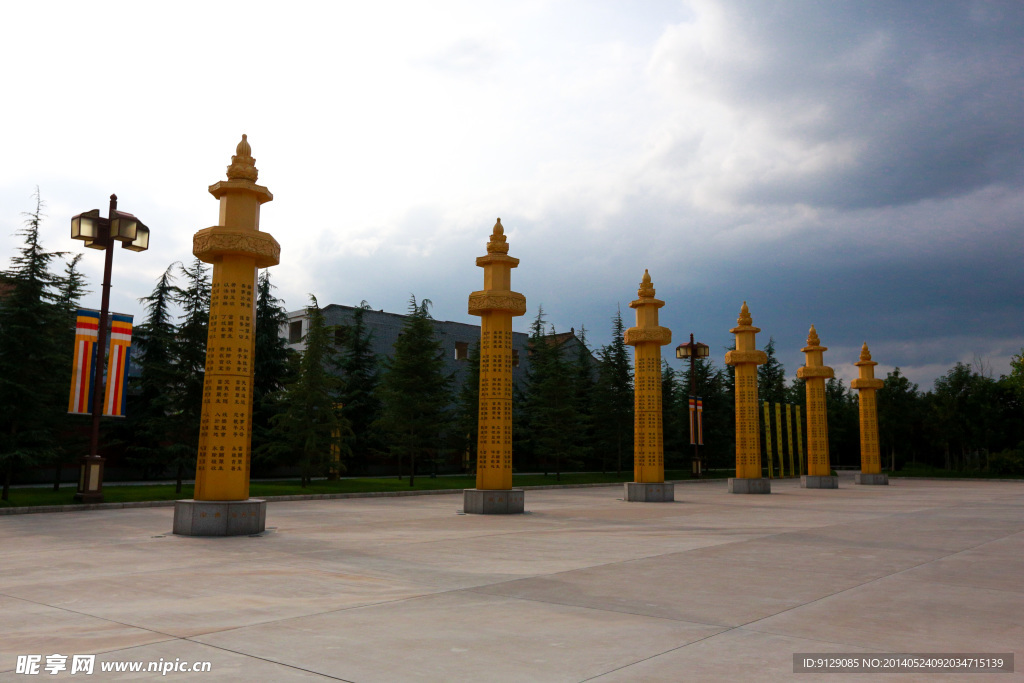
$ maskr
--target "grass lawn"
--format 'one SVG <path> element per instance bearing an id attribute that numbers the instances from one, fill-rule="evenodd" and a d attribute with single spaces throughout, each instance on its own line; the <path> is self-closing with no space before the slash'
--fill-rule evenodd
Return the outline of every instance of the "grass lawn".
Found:
<path id="1" fill-rule="evenodd" d="M 296 480 L 251 482 L 250 495 L 254 497 L 321 494 L 419 490 L 462 489 L 475 487 L 475 476 L 446 476 L 431 478 L 427 475 L 417 475 L 414 487 L 409 486 L 408 478 L 358 478 L 334 480 L 316 480 L 303 489 Z M 177 493 L 172 485 L 108 486 L 104 488 L 104 501 L 108 503 L 186 499 L 193 497 L 193 485 L 183 485 L 181 493 Z M 0 507 L 12 507 L 74 504 L 75 486 L 68 484 L 55 493 L 50 487 L 10 489 L 10 501 L 0 501 Z M 547 476 L 535 474 L 513 476 L 513 487 L 564 484 L 605 483 L 632 481 L 632 472 L 623 471 L 623 475 L 595 473 L 563 473 L 558 481 L 553 473 Z M 690 473 L 683 471 L 666 471 L 666 480 L 690 479 Z M 732 476 L 727 472 L 723 472 L 724 476 Z M 717 472 L 709 476 L 717 477 Z"/>
<path id="2" fill-rule="evenodd" d="M 948 470 L 917 463 L 905 463 L 900 471 L 888 472 L 891 477 L 920 477 L 998 479 L 1006 479 L 1021 478 L 1018 476 L 974 470 Z"/>

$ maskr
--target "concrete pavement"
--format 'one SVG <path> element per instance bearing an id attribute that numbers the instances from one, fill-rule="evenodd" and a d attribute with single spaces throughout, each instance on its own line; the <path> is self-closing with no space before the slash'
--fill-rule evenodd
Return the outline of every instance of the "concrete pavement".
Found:
<path id="1" fill-rule="evenodd" d="M 258 537 L 190 538 L 172 536 L 170 507 L 0 516 L 0 682 L 42 679 L 256 681 L 514 681 L 849 680 L 845 675 L 793 674 L 794 652 L 1024 653 L 1024 482 L 892 480 L 890 487 L 856 486 L 845 476 L 838 490 L 800 489 L 797 480 L 774 480 L 769 496 L 728 495 L 724 481 L 676 485 L 676 503 L 623 503 L 622 486 L 526 492 L 526 516 L 460 515 L 462 495 L 282 502 L 268 506 L 268 532 Z M 96 654 L 96 674 L 16 674 L 17 655 L 73 654 Z M 211 662 L 209 673 L 101 673 L 102 662 L 157 662 Z M 871 680 L 962 680 L 963 674 L 871 674 Z M 985 681 L 1023 677 L 1018 674 L 984 676 Z"/>

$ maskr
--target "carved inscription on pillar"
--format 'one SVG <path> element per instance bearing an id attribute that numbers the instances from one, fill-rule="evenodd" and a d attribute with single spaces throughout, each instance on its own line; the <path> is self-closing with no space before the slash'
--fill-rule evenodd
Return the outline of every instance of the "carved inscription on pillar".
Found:
<path id="1" fill-rule="evenodd" d="M 868 474 L 877 474 L 881 472 L 880 453 L 878 434 L 876 391 L 872 389 L 862 389 L 859 395 L 860 432 L 861 438 L 862 472 Z"/>
<path id="2" fill-rule="evenodd" d="M 489 482 L 504 479 L 506 471 L 510 479 L 512 464 L 512 344 L 511 315 L 487 314 L 482 318 L 481 335 L 479 435 L 478 440 L 478 477 L 481 473 Z M 510 482 L 505 488 L 512 488 Z"/>
<path id="3" fill-rule="evenodd" d="M 752 364 L 741 364 L 735 366 L 735 407 L 737 478 L 758 478 L 762 477 L 758 421 L 757 365 Z"/>
<path id="4" fill-rule="evenodd" d="M 635 346 L 635 376 L 634 383 L 635 399 L 634 422 L 634 481 L 640 483 L 660 483 L 664 481 L 664 465 L 661 376 L 661 357 L 659 345 L 646 343 Z"/>
<path id="5" fill-rule="evenodd" d="M 251 359 L 254 351 L 254 271 L 252 258 L 228 255 L 214 265 L 211 290 L 210 314 L 197 465 L 197 498 L 230 500 L 247 498 L 250 464 L 252 381 Z"/>
<path id="6" fill-rule="evenodd" d="M 828 442 L 827 413 L 825 395 L 824 379 L 816 377 L 806 380 L 807 428 L 808 474 L 814 476 L 829 476 L 831 472 L 829 461 Z"/>

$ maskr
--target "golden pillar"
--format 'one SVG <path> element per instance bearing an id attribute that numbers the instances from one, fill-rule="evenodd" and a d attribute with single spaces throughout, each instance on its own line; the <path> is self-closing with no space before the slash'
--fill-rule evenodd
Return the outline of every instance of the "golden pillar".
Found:
<path id="1" fill-rule="evenodd" d="M 805 366 L 798 368 L 797 376 L 805 381 L 807 420 L 807 445 L 808 473 L 801 478 L 801 486 L 805 488 L 838 488 L 838 477 L 831 476 L 828 441 L 827 414 L 825 392 L 825 380 L 834 377 L 834 370 L 823 363 L 823 354 L 828 348 L 821 346 L 815 327 L 811 324 L 806 346 L 802 350 L 805 354 Z"/>
<path id="2" fill-rule="evenodd" d="M 625 330 L 624 342 L 634 347 L 634 395 L 635 399 L 634 422 L 634 482 L 625 484 L 625 500 L 645 502 L 670 502 L 674 500 L 674 485 L 664 483 L 664 466 L 661 373 L 661 346 L 671 343 L 671 330 L 659 325 L 659 309 L 666 304 L 657 298 L 649 273 L 646 269 L 638 290 L 638 298 L 629 304 L 636 312 L 636 326 Z"/>
<path id="3" fill-rule="evenodd" d="M 876 391 L 884 386 L 884 380 L 874 378 L 874 367 L 878 364 L 872 360 L 866 341 L 862 347 L 859 362 L 854 364 L 859 368 L 860 377 L 851 381 L 851 387 L 859 391 L 859 407 L 861 450 L 861 472 L 855 475 L 855 484 L 870 485 L 888 485 L 888 476 L 881 471 L 877 410 Z"/>
<path id="4" fill-rule="evenodd" d="M 476 265 L 484 269 L 484 290 L 471 293 L 467 312 L 481 317 L 480 380 L 476 489 L 467 489 L 464 493 L 464 512 L 486 514 L 519 513 L 524 511 L 523 490 L 512 490 L 512 399 L 513 387 L 512 318 L 526 313 L 526 299 L 521 293 L 511 291 L 511 270 L 519 265 L 519 259 L 508 256 L 508 247 L 500 217 L 493 228 L 486 255 L 476 259 Z"/>
<path id="5" fill-rule="evenodd" d="M 182 510 L 182 531 L 178 531 L 179 509 L 175 510 L 175 532 L 196 535 L 228 535 L 250 533 L 256 524 L 262 532 L 265 513 L 265 502 L 249 500 L 249 483 L 256 282 L 257 269 L 279 263 L 280 246 L 272 236 L 259 230 L 260 206 L 274 198 L 267 188 L 256 184 L 258 174 L 247 138 L 244 134 L 227 171 L 227 180 L 210 185 L 209 192 L 220 201 L 218 225 L 198 231 L 193 238 L 193 254 L 213 267 L 207 350 L 197 464 L 194 505 L 188 511 Z M 218 530 L 220 521 L 225 518 L 226 530 Z M 246 505 L 224 505 L 240 501 Z"/>
<path id="6" fill-rule="evenodd" d="M 736 455 L 736 477 L 729 479 L 728 490 L 732 493 L 770 493 L 770 481 L 762 476 L 758 423 L 758 407 L 757 366 L 766 362 L 767 354 L 756 349 L 756 334 L 762 330 L 752 325 L 752 318 L 745 300 L 735 327 L 729 331 L 735 335 L 735 349 L 726 353 L 725 363 L 734 367 L 735 375 Z"/>

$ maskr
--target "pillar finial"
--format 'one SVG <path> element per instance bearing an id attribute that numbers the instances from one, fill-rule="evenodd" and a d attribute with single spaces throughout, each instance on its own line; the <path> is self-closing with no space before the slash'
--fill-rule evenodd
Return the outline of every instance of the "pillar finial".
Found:
<path id="1" fill-rule="evenodd" d="M 812 324 L 809 330 L 807 341 L 807 345 L 812 347 L 820 345 L 820 340 L 814 325 Z"/>
<path id="2" fill-rule="evenodd" d="M 737 324 L 741 326 L 748 326 L 752 325 L 752 318 L 746 301 L 744 301 L 742 305 L 741 310 L 739 316 L 737 320 Z"/>
<path id="3" fill-rule="evenodd" d="M 255 160 L 251 155 L 251 148 L 247 140 L 247 135 L 243 134 L 241 140 L 236 147 L 236 154 L 232 156 L 232 162 L 227 171 L 227 176 L 229 180 L 247 180 L 255 182 L 258 177 L 258 171 L 255 166 Z"/>
<path id="4" fill-rule="evenodd" d="M 654 297 L 656 293 L 652 283 L 652 280 L 647 269 L 646 268 L 639 286 L 638 293 L 638 297 L 644 298 L 645 297 Z"/>
<path id="5" fill-rule="evenodd" d="M 860 356 L 860 361 L 871 361 L 871 355 L 867 344 L 864 341 L 862 348 Z"/>
<path id="6" fill-rule="evenodd" d="M 500 217 L 498 217 L 494 226 L 490 239 L 486 246 L 488 254 L 508 254 L 509 248 Z"/>

